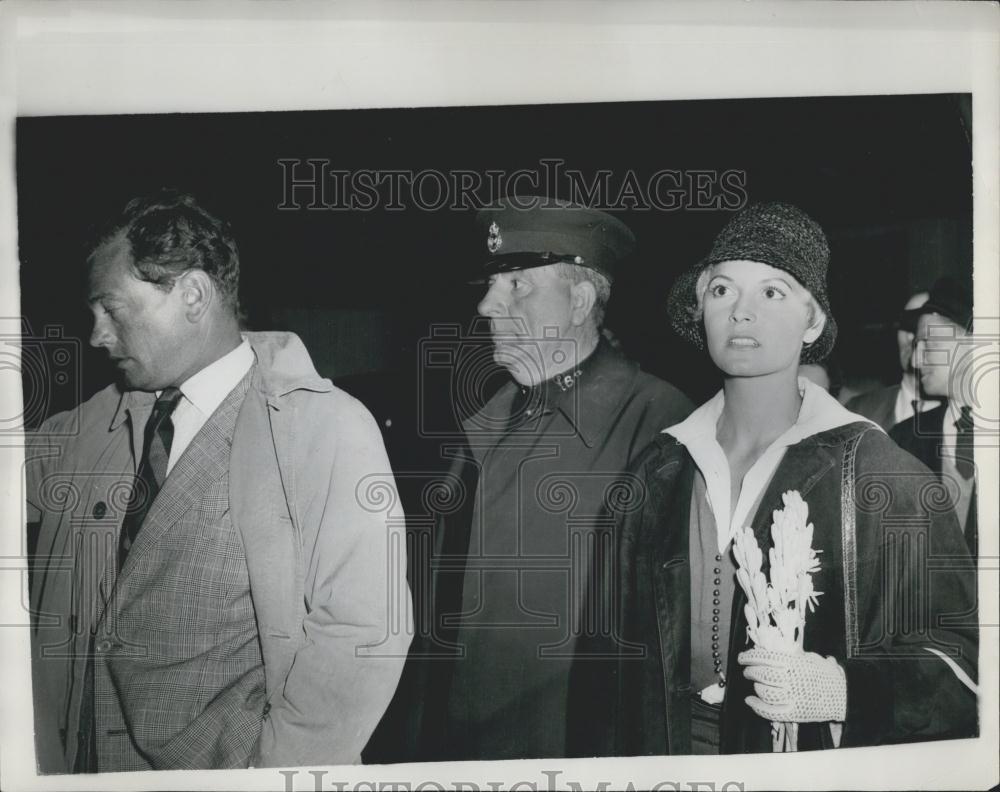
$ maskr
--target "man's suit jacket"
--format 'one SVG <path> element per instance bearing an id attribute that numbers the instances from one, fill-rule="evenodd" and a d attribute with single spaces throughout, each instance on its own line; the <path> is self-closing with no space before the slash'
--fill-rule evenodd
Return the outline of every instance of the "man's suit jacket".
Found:
<path id="1" fill-rule="evenodd" d="M 228 492 L 230 448 L 237 415 L 251 381 L 249 372 L 198 432 L 166 478 L 119 573 L 115 564 L 107 564 L 100 588 L 102 611 L 95 648 L 96 751 L 99 771 L 129 771 L 168 768 L 204 769 L 247 766 L 259 738 L 264 702 L 264 672 L 244 551 L 238 531 L 231 521 Z"/>
<path id="2" fill-rule="evenodd" d="M 920 413 L 896 425 L 889 432 L 889 436 L 903 449 L 913 455 L 940 477 L 943 475 L 942 453 L 944 440 L 943 435 L 944 421 L 947 415 L 948 403 L 946 402 L 933 409 Z M 966 539 L 972 556 L 976 558 L 978 545 L 977 486 L 974 484 L 968 515 L 963 526 Z"/>

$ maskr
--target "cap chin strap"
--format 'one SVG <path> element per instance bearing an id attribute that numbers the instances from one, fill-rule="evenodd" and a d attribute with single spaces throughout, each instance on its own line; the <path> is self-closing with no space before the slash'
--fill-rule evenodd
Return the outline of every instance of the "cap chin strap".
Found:
<path id="1" fill-rule="evenodd" d="M 521 265 L 510 269 L 523 269 L 560 263 L 579 265 L 585 265 L 584 257 L 574 254 L 561 254 L 548 251 L 539 253 L 528 252 L 510 253 L 494 257 L 486 262 L 485 267 L 491 271 L 510 271 L 502 265 L 506 262 L 514 261 Z"/>
<path id="2" fill-rule="evenodd" d="M 549 252 L 541 253 L 541 258 L 550 263 L 568 263 L 578 265 L 582 265 L 585 263 L 585 259 L 581 256 L 573 254 L 556 254 Z"/>

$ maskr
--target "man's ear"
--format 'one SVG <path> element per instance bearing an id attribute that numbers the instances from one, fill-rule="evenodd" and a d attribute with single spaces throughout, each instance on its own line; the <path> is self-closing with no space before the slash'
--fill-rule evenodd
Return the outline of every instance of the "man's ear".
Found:
<path id="1" fill-rule="evenodd" d="M 213 302 L 215 298 L 215 286 L 210 276 L 201 269 L 190 269 L 181 275 L 175 283 L 174 289 L 179 290 L 179 295 L 183 303 L 188 320 L 194 322 L 199 321 Z"/>
<path id="2" fill-rule="evenodd" d="M 815 342 L 820 336 L 826 323 L 827 318 L 825 312 L 814 302 L 812 306 L 813 321 L 806 329 L 804 335 L 803 342 L 804 346 Z"/>
<path id="3" fill-rule="evenodd" d="M 570 292 L 571 298 L 571 321 L 574 326 L 580 326 L 584 324 L 591 313 L 596 301 L 596 290 L 593 283 L 587 280 L 581 280 L 580 282 L 572 284 Z"/>

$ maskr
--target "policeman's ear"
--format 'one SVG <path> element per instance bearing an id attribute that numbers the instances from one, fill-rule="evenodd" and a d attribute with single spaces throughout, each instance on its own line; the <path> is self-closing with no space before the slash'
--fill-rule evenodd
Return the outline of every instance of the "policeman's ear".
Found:
<path id="1" fill-rule="evenodd" d="M 183 303 L 186 315 L 189 321 L 196 322 L 204 315 L 215 299 L 215 289 L 211 278 L 203 269 L 188 269 L 175 281 L 175 286 Z"/>
<path id="2" fill-rule="evenodd" d="M 588 280 L 582 280 L 571 285 L 571 321 L 574 326 L 582 326 L 591 314 L 596 301 L 596 290 L 594 284 Z"/>

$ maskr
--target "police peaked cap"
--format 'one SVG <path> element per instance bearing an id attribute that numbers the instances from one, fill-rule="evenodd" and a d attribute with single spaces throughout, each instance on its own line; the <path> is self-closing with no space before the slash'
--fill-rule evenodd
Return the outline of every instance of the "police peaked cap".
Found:
<path id="1" fill-rule="evenodd" d="M 623 222 L 606 213 L 575 204 L 550 198 L 533 196 L 510 196 L 479 212 L 476 219 L 478 235 L 486 255 L 483 276 L 564 262 L 596 270 L 613 282 L 619 263 L 634 250 L 636 242 L 634 235 Z"/>

